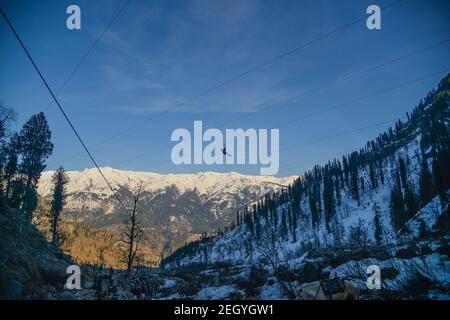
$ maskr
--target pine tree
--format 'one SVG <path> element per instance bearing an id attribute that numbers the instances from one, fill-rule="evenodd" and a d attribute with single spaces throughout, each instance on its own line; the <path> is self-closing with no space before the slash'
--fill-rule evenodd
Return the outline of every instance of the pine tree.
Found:
<path id="1" fill-rule="evenodd" d="M 315 197 L 317 204 L 317 209 L 319 221 L 320 223 L 320 218 L 322 211 L 322 203 L 320 187 L 320 183 L 317 183 L 315 187 L 315 191 L 316 195 Z"/>
<path id="2" fill-rule="evenodd" d="M 320 218 L 317 206 L 317 202 L 315 193 L 312 191 L 311 191 L 308 198 L 309 205 L 311 213 L 311 218 L 312 226 L 314 227 L 318 226 L 320 222 Z"/>
<path id="3" fill-rule="evenodd" d="M 358 170 L 357 168 L 353 168 L 351 171 L 350 180 L 350 190 L 353 197 L 358 203 L 359 205 L 360 201 L 360 197 L 358 184 L 359 184 L 358 174 Z"/>
<path id="4" fill-rule="evenodd" d="M 343 156 L 343 161 L 342 159 L 343 164 L 344 178 L 345 183 L 347 186 L 348 188 L 349 184 L 349 168 L 348 161 L 346 156 Z"/>
<path id="5" fill-rule="evenodd" d="M 369 168 L 369 173 L 370 179 L 372 190 L 375 190 L 377 187 L 377 180 L 375 174 L 374 164 L 372 163 L 370 163 Z"/>
<path id="6" fill-rule="evenodd" d="M 13 179 L 12 179 L 10 183 L 10 194 L 8 198 L 8 203 L 10 207 L 14 208 L 19 209 L 23 202 L 23 200 L 25 192 L 25 184 L 21 176 L 18 177 Z"/>
<path id="7" fill-rule="evenodd" d="M 69 179 L 62 167 L 59 167 L 54 173 L 52 177 L 53 189 L 53 197 L 51 203 L 51 223 L 52 239 L 52 243 L 59 246 L 60 244 L 60 239 L 58 229 L 58 225 L 63 207 L 65 205 L 66 191 L 66 186 L 69 181 Z"/>
<path id="8" fill-rule="evenodd" d="M 286 216 L 286 209 L 283 208 L 281 211 L 281 234 L 284 240 L 286 240 L 288 235 L 287 221 Z"/>
<path id="9" fill-rule="evenodd" d="M 330 173 L 326 171 L 323 176 L 323 186 L 324 184 L 323 193 L 324 212 L 325 214 L 326 228 L 328 232 L 331 232 L 331 226 L 330 224 L 335 215 L 336 209 L 336 205 L 334 197 L 334 183 Z"/>
<path id="10" fill-rule="evenodd" d="M 295 214 L 295 212 L 293 209 L 292 214 L 292 231 L 293 241 L 294 243 L 297 242 L 297 234 L 296 236 L 297 230 L 297 220 L 299 216 L 299 214 Z"/>
<path id="11" fill-rule="evenodd" d="M 21 160 L 22 160 L 19 166 L 19 170 L 25 177 L 25 194 L 23 198 L 22 209 L 30 222 L 32 218 L 32 213 L 36 207 L 37 203 L 37 198 L 35 189 L 40 177 L 41 173 L 46 167 L 44 162 L 51 154 L 53 149 L 53 145 L 51 141 L 51 133 L 47 121 L 43 112 L 37 114 L 32 116 L 24 125 L 19 134 L 20 138 Z"/>
<path id="12" fill-rule="evenodd" d="M 374 205 L 374 213 L 375 211 L 374 218 L 374 227 L 375 225 L 374 237 L 378 245 L 382 243 L 382 237 L 383 233 L 381 221 L 381 213 L 379 208 L 377 207 L 379 206 Z"/>
<path id="13" fill-rule="evenodd" d="M 433 177 L 428 167 L 428 164 L 425 158 L 422 162 L 422 166 L 421 170 L 420 179 L 419 186 L 420 184 L 420 201 L 422 206 L 424 206 L 432 200 L 434 193 Z"/>
<path id="14" fill-rule="evenodd" d="M 10 124 L 15 121 L 16 117 L 16 114 L 14 110 L 1 104 L 0 105 L 0 144 L 4 144 L 4 138 L 8 136 L 7 135 L 9 128 Z"/>
<path id="15" fill-rule="evenodd" d="M 383 186 L 384 183 L 384 172 L 381 158 L 378 162 L 378 167 L 379 171 L 380 181 Z"/>
<path id="16" fill-rule="evenodd" d="M 404 223 L 415 215 L 419 209 L 415 194 L 412 188 L 408 185 L 407 184 L 405 191 L 405 210 Z"/>
<path id="17" fill-rule="evenodd" d="M 292 229 L 293 225 L 292 215 L 292 211 L 291 206 L 288 206 L 287 211 L 287 221 L 288 230 L 287 232 L 289 236 L 289 229 Z"/>
<path id="18" fill-rule="evenodd" d="M 445 150 L 438 153 L 437 158 L 433 162 L 433 176 L 436 188 L 436 190 L 440 197 L 442 204 L 443 209 L 449 202 L 449 200 L 447 195 L 447 191 L 450 187 L 450 172 L 449 168 L 450 158 L 450 148 L 449 150 Z"/>
<path id="19" fill-rule="evenodd" d="M 30 223 L 32 220 L 32 213 L 35 209 L 37 207 L 38 201 L 36 189 L 32 187 L 28 187 L 30 188 L 24 190 L 24 194 L 22 198 L 20 199 L 24 202 L 22 202 L 22 208 L 21 208 L 26 215 L 26 216 Z"/>
<path id="20" fill-rule="evenodd" d="M 336 203 L 338 207 L 340 207 L 342 202 L 341 192 L 340 187 L 339 179 L 336 179 L 335 182 L 335 187 L 336 199 Z"/>
<path id="21" fill-rule="evenodd" d="M 20 141 L 19 136 L 16 132 L 10 139 L 8 144 L 5 149 L 5 165 L 3 171 L 3 178 L 5 181 L 6 186 L 5 187 L 5 194 L 7 198 L 9 198 L 11 190 L 12 185 L 12 181 L 17 172 L 18 168 L 18 159 L 20 151 Z"/>
<path id="22" fill-rule="evenodd" d="M 397 230 L 401 228 L 405 219 L 404 218 L 404 203 L 402 191 L 396 186 L 391 193 L 391 201 L 390 205 L 391 209 L 391 219 L 395 230 Z"/>
<path id="23" fill-rule="evenodd" d="M 407 171 L 405 163 L 406 162 L 402 159 L 404 158 L 399 158 L 399 168 L 401 180 L 403 188 L 406 188 L 407 184 Z"/>
<path id="24" fill-rule="evenodd" d="M 278 216 L 279 218 L 277 208 L 275 207 L 276 205 L 274 202 L 274 208 L 272 208 L 273 215 L 272 213 L 273 219 L 273 224 L 274 230 L 278 225 Z"/>
<path id="25" fill-rule="evenodd" d="M 259 242 L 261 235 L 261 225 L 260 216 L 258 214 L 257 210 L 254 209 L 253 212 L 253 219 L 255 226 L 255 230 L 257 239 Z"/>
<path id="26" fill-rule="evenodd" d="M 249 213 L 247 207 L 245 207 L 244 210 L 243 215 L 244 213 L 244 222 L 245 222 L 248 229 L 253 236 L 254 232 L 254 224 L 252 215 Z"/>
<path id="27" fill-rule="evenodd" d="M 365 182 L 363 177 L 360 177 L 361 192 L 363 196 L 365 192 Z"/>

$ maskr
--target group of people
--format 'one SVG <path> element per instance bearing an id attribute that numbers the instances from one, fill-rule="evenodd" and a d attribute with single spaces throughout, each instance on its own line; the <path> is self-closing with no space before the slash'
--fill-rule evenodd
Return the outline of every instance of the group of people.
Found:
<path id="1" fill-rule="evenodd" d="M 145 279 L 141 278 L 137 278 L 134 282 L 132 287 L 130 290 L 133 295 L 134 295 L 139 299 L 144 299 L 148 297 L 155 296 L 157 292 L 157 287 L 158 286 L 149 284 Z"/>
<path id="2" fill-rule="evenodd" d="M 97 299 L 104 299 L 109 297 L 113 297 L 118 294 L 118 287 L 120 287 L 117 282 L 121 283 L 120 279 L 115 276 L 113 269 L 103 269 L 96 273 L 95 278 L 94 286 L 96 293 Z M 148 281 L 143 275 L 127 275 L 126 282 L 131 284 L 129 292 L 138 299 L 144 299 L 155 296 L 158 292 L 158 285 L 152 281 Z"/>
<path id="3" fill-rule="evenodd" d="M 114 282 L 112 278 L 113 274 L 113 270 L 111 269 L 102 269 L 101 271 L 97 273 L 95 279 L 95 283 L 96 295 L 97 299 L 102 299 L 108 294 L 112 293 L 112 291 L 115 291 L 115 287 Z"/>

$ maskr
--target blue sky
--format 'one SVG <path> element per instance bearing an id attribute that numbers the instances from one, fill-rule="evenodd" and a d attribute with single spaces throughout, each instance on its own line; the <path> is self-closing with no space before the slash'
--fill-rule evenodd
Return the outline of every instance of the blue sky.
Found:
<path id="1" fill-rule="evenodd" d="M 89 147 L 144 120 L 148 119 L 201 92 L 298 46 L 365 15 L 367 6 L 374 3 L 382 7 L 394 1 L 216 1 L 149 1 L 131 0 L 59 95 L 60 101 Z M 170 133 L 177 128 L 192 129 L 194 120 L 202 120 L 204 128 L 216 128 L 233 119 L 376 65 L 450 38 L 450 6 L 447 0 L 408 0 L 382 12 L 382 29 L 373 31 L 367 29 L 363 21 L 209 93 L 179 108 L 91 149 L 99 164 L 123 169 L 161 172 L 234 171 L 250 174 L 259 174 L 259 166 L 174 166 L 170 159 Z M 307 143 L 332 135 L 401 117 L 417 103 L 446 74 L 442 73 L 418 82 L 357 103 L 311 117 L 280 128 L 280 176 L 299 174 L 315 162 L 339 153 L 358 148 L 387 128 L 386 124 L 314 143 Z M 123 1 L 2 1 L 1 5 L 9 16 L 52 88 L 57 91 L 95 40 L 122 5 Z M 272 128 L 293 118 L 302 117 L 450 67 L 450 41 L 446 43 L 352 79 L 229 124 L 226 128 Z M 83 150 L 54 103 L 49 103 L 52 99 L 3 20 L 0 24 L 0 101 L 18 111 L 17 130 L 32 114 L 45 110 L 53 135 L 54 153 L 48 160 L 48 168 L 53 169 L 62 164 L 67 170 L 78 170 L 93 166 L 86 154 L 62 161 Z M 69 31 L 66 27 L 66 7 L 71 4 L 80 5 L 82 15 L 82 29 Z M 305 144 L 298 148 L 282 150 L 296 144 Z M 156 150 L 145 156 L 136 156 Z"/>

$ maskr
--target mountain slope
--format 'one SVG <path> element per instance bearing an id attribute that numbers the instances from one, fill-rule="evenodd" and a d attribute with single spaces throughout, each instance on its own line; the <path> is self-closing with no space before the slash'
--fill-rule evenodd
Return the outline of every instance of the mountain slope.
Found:
<path id="1" fill-rule="evenodd" d="M 206 172 L 194 174 L 169 174 L 165 175 L 148 172 L 123 171 L 106 167 L 101 170 L 126 204 L 131 198 L 131 194 L 142 182 L 143 192 L 140 203 L 140 217 L 147 239 L 146 246 L 151 247 L 154 252 L 167 253 L 182 245 L 187 241 L 198 239 L 203 232 L 214 232 L 219 228 L 223 228 L 230 224 L 234 219 L 237 209 L 248 203 L 256 200 L 265 194 L 273 192 L 292 182 L 294 177 L 281 178 L 258 176 L 248 176 L 236 173 L 222 173 Z M 124 215 L 120 206 L 96 169 L 87 169 L 83 171 L 70 171 L 66 173 L 70 180 L 67 186 L 67 203 L 64 209 L 64 215 L 70 221 L 81 223 L 97 228 L 105 228 L 118 234 L 122 231 Z M 51 178 L 53 171 L 47 171 L 42 174 L 38 187 L 38 194 L 45 199 L 50 199 L 52 185 Z M 150 260 L 156 260 L 152 256 Z"/>
<path id="2" fill-rule="evenodd" d="M 448 284 L 446 277 L 427 274 L 421 269 L 444 270 L 448 268 L 449 229 L 448 224 L 450 177 L 448 168 L 450 160 L 450 77 L 446 76 L 440 83 L 438 89 L 430 92 L 408 116 L 408 122 L 397 121 L 394 127 L 385 132 L 362 148 L 340 159 L 334 159 L 323 165 L 318 165 L 298 178 L 291 186 L 242 210 L 237 228 L 223 235 L 206 238 L 181 248 L 162 262 L 166 269 L 175 269 L 194 264 L 226 263 L 233 265 L 256 265 L 263 268 L 268 265 L 282 287 L 281 266 L 291 272 L 295 269 L 304 268 L 307 260 L 321 261 L 315 274 L 305 280 L 318 280 L 322 274 L 332 271 L 341 263 L 353 259 L 361 259 L 361 254 L 347 254 L 363 251 L 366 258 L 374 257 L 376 252 L 382 252 L 383 259 L 395 264 L 397 251 L 406 250 L 409 259 L 425 253 L 417 249 L 400 249 L 404 246 L 417 248 L 417 241 L 428 243 L 426 256 L 436 254 L 431 259 L 433 266 L 425 265 L 410 272 L 414 276 L 419 274 L 438 283 L 437 287 L 442 291 Z M 304 282 L 305 270 L 297 278 Z M 325 258 L 331 251 L 333 259 L 329 261 Z M 371 255 L 366 252 L 370 247 L 375 248 Z M 357 276 L 365 278 L 365 270 Z M 404 276 L 400 267 L 398 271 Z"/>
<path id="3" fill-rule="evenodd" d="M 0 299 L 47 299 L 49 292 L 61 291 L 67 278 L 66 269 L 72 263 L 70 257 L 64 255 L 62 251 L 46 241 L 42 234 L 32 225 L 27 220 L 22 212 L 18 210 L 3 207 L 0 211 Z"/>

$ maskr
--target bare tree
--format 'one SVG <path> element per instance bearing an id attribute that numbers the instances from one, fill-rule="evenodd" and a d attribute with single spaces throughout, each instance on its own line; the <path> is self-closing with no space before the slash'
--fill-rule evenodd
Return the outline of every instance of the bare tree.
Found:
<path id="1" fill-rule="evenodd" d="M 282 262 L 280 259 L 280 252 L 282 251 L 282 247 L 280 242 L 276 235 L 266 225 L 262 232 L 261 239 L 255 241 L 254 249 L 260 256 L 264 260 L 272 267 L 274 276 L 289 299 L 294 299 L 295 295 L 290 285 L 283 281 L 281 273 L 282 267 Z"/>
<path id="2" fill-rule="evenodd" d="M 132 210 L 126 212 L 127 217 L 124 222 L 125 224 L 125 229 L 122 234 L 121 241 L 126 244 L 125 261 L 127 265 L 127 270 L 130 271 L 133 266 L 139 247 L 139 244 L 142 239 L 143 235 L 143 231 L 141 227 L 142 222 L 139 218 L 139 212 L 138 205 L 139 201 L 142 191 L 142 182 L 141 182 L 136 193 L 133 196 Z"/>

